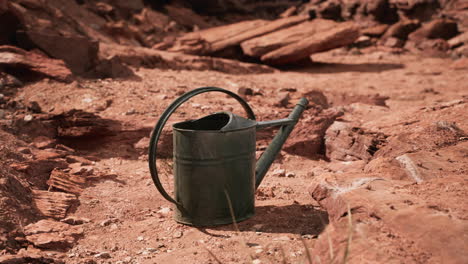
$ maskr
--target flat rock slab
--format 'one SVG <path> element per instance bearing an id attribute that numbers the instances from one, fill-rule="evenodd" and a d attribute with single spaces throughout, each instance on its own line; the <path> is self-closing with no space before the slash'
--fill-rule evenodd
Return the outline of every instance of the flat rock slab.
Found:
<path id="1" fill-rule="evenodd" d="M 54 58 L 63 60 L 73 73 L 78 74 L 82 74 L 90 70 L 98 62 L 98 52 L 99 46 L 97 41 L 93 41 L 88 38 L 76 35 L 64 36 L 56 34 L 49 34 L 41 32 L 31 31 L 18 32 L 18 37 L 24 46 L 37 47 L 49 55 Z"/>
<path id="2" fill-rule="evenodd" d="M 67 211 L 73 203 L 77 201 L 76 195 L 62 192 L 54 192 L 35 190 L 33 193 L 34 202 L 39 211 L 45 216 L 50 217 L 57 219 L 65 218 Z"/>
<path id="3" fill-rule="evenodd" d="M 26 239 L 37 247 L 41 248 L 50 249 L 58 249 L 67 248 L 73 245 L 77 240 L 83 233 L 83 229 L 80 227 L 70 225 L 65 223 L 59 222 L 52 220 L 42 220 L 35 223 L 29 225 L 24 228 L 24 232 L 26 236 Z"/>
<path id="4" fill-rule="evenodd" d="M 29 52 L 16 47 L 8 46 L 0 46 L 0 66 L 7 67 L 13 71 L 18 70 L 22 70 L 26 69 L 36 73 L 45 76 L 50 77 L 59 81 L 67 82 L 71 81 L 71 71 L 67 68 L 65 64 L 62 60 L 52 59 L 48 58 L 44 56 L 33 52 Z"/>
<path id="5" fill-rule="evenodd" d="M 347 23 L 342 23 L 331 29 L 323 32 L 318 33 L 294 43 L 275 50 L 266 54 L 261 57 L 262 61 L 268 64 L 277 65 L 287 64 L 299 61 L 307 58 L 312 54 L 329 50 L 351 44 L 358 38 L 360 34 L 359 27 L 352 22 L 345 22 Z"/>
<path id="6" fill-rule="evenodd" d="M 82 191 L 86 182 L 86 178 L 80 175 L 76 175 L 64 172 L 60 170 L 54 169 L 51 173 L 50 177 L 47 183 L 51 187 L 65 192 L 74 194 L 79 195 Z"/>
<path id="7" fill-rule="evenodd" d="M 277 71 L 276 69 L 263 65 L 241 62 L 227 59 L 190 55 L 145 48 L 111 44 L 101 44 L 101 54 L 105 57 L 111 57 L 116 56 L 120 58 L 123 63 L 137 67 L 170 69 L 183 70 L 211 70 L 228 73 L 235 74 L 264 73 L 269 73 Z"/>
<path id="8" fill-rule="evenodd" d="M 275 31 L 271 33 L 242 42 L 241 46 L 244 53 L 253 57 L 260 57 L 267 53 L 279 48 L 289 45 L 308 37 L 316 33 L 327 30 L 336 25 L 337 23 L 331 20 L 319 19 L 313 19 L 315 20 L 305 22 L 280 30 Z"/>
<path id="9" fill-rule="evenodd" d="M 314 179 L 309 188 L 310 194 L 322 207 L 326 209 L 333 227 L 329 226 L 326 231 L 335 245 L 333 247 L 338 250 L 334 254 L 343 254 L 346 247 L 349 247 L 349 263 L 362 263 L 366 257 L 375 261 L 388 263 L 397 260 L 401 262 L 421 261 L 427 263 L 464 263 L 468 256 L 466 249 L 468 241 L 463 235 L 468 229 L 468 222 L 453 215 L 449 211 L 427 202 L 408 190 L 409 182 L 388 180 L 375 175 L 365 175 L 355 173 L 344 176 L 336 175 L 322 175 Z M 378 250 L 381 243 L 390 243 L 393 237 L 398 238 L 399 245 L 407 251 L 411 251 L 414 255 L 398 255 L 398 248 L 387 247 L 385 253 Z M 324 252 L 329 250 L 328 240 L 325 236 L 316 243 L 315 252 Z M 349 236 L 353 236 L 351 245 L 345 245 Z M 451 178 L 454 180 L 463 181 L 463 178 Z M 351 223 L 347 212 L 351 212 Z M 319 254 L 324 257 L 328 254 Z"/>

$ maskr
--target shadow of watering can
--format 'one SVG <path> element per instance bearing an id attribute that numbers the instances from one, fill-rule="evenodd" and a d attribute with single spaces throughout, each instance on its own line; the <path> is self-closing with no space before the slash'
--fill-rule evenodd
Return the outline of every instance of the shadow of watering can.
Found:
<path id="1" fill-rule="evenodd" d="M 255 122 L 255 115 L 246 101 L 236 94 L 224 89 L 213 87 L 203 87 L 188 92 L 177 99 L 169 106 L 161 116 L 152 133 L 149 149 L 149 166 L 152 178 L 157 188 L 164 198 L 176 205 L 174 218 L 177 222 L 197 226 L 210 226 L 228 224 L 234 221 L 238 222 L 254 216 L 254 201 L 255 191 L 261 182 L 308 103 L 305 97 L 301 99 L 290 114 L 288 118 L 270 121 Z M 227 94 L 238 101 L 247 113 L 249 120 L 229 112 L 221 112 L 209 115 L 199 119 L 177 123 L 173 125 L 173 150 L 174 190 L 175 198 L 171 197 L 164 189 L 158 177 L 156 164 L 157 152 L 157 144 L 164 126 L 171 115 L 178 107 L 191 98 L 199 94 L 208 92 L 219 92 Z M 255 157 L 256 147 L 256 130 L 273 126 L 280 126 L 279 130 L 271 143 L 256 163 Z"/>

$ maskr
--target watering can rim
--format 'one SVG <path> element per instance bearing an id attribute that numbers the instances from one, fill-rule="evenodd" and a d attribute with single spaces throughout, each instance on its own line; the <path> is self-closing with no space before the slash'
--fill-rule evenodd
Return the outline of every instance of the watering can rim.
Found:
<path id="1" fill-rule="evenodd" d="M 256 127 L 258 123 L 257 121 L 239 116 L 229 111 L 222 111 L 211 114 L 201 117 L 201 118 L 179 122 L 172 125 L 172 128 L 177 131 L 183 132 L 210 133 L 225 133 L 246 130 Z M 222 114 L 229 116 L 229 120 L 224 126 L 219 129 L 213 130 L 201 130 L 195 129 L 179 128 L 175 126 L 185 123 L 195 122 L 202 119 L 213 116 Z M 241 127 L 236 128 L 228 127 L 231 125 L 237 120 L 241 121 Z"/>

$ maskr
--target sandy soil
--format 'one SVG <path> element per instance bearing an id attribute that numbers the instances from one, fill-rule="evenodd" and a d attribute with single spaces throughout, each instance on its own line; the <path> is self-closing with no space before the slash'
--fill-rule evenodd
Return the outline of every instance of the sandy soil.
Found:
<path id="1" fill-rule="evenodd" d="M 448 140 L 449 135 L 431 134 L 431 126 L 437 122 L 455 122 L 457 129 L 467 131 L 468 69 L 453 70 L 451 59 L 427 58 L 378 52 L 361 55 L 343 55 L 336 51 L 312 56 L 318 64 L 267 74 L 233 75 L 211 71 L 184 71 L 153 69 L 137 69 L 136 73 L 142 81 L 105 79 L 101 80 L 82 80 L 68 84 L 45 80 L 20 88 L 15 96 L 27 102 L 36 101 L 46 113 L 59 113 L 73 109 L 82 109 L 114 122 L 118 130 L 100 137 L 65 139 L 59 141 L 76 150 L 78 155 L 94 161 L 92 165 L 95 174 L 79 197 L 79 205 L 74 206 L 68 215 L 91 220 L 83 224 L 84 236 L 66 252 L 50 251 L 50 255 L 69 263 L 304 263 L 308 258 L 306 249 L 310 250 L 314 262 L 328 263 L 328 252 L 320 250 L 332 227 L 341 232 L 339 221 L 334 223 L 330 209 L 311 197 L 308 186 L 327 175 L 346 180 L 353 177 L 379 177 L 400 182 L 399 191 L 435 206 L 466 228 L 467 214 L 466 197 L 468 190 L 466 179 L 468 168 L 466 136 L 460 136 L 453 140 Z M 179 224 L 172 220 L 172 207 L 157 191 L 150 177 L 147 162 L 147 137 L 164 109 L 182 93 L 201 86 L 217 86 L 236 92 L 244 86 L 262 94 L 247 97 L 259 120 L 286 117 L 298 99 L 304 94 L 313 90 L 322 91 L 331 106 L 344 113 L 338 120 L 352 124 L 366 131 L 384 135 L 386 140 L 371 158 L 346 161 L 329 159 L 323 153 L 308 155 L 308 145 L 303 145 L 299 150 L 283 151 L 273 165 L 257 193 L 255 217 L 238 224 L 238 230 L 232 225 L 209 228 L 197 228 Z M 382 235 L 381 239 L 371 236 L 362 243 L 356 230 L 356 244 L 351 243 L 350 259 L 353 264 L 367 261 L 385 263 L 437 263 L 440 259 L 427 248 L 396 227 L 362 220 L 376 234 Z M 220 110 L 230 110 L 243 114 L 236 102 L 224 96 L 213 94 L 200 96 L 184 106 L 171 122 L 198 117 Z M 394 166 L 388 160 L 409 152 L 428 170 L 422 174 L 423 182 L 416 185 L 403 166 Z M 158 163 L 166 189 L 172 190 L 172 174 L 170 170 L 170 137 L 163 137 L 164 152 Z M 302 140 L 313 122 L 316 111 L 312 108 L 306 111 L 288 143 Z M 385 106 L 370 104 L 368 98 L 377 94 L 389 97 Z M 280 98 L 278 91 L 289 91 L 291 99 L 286 107 L 276 106 Z M 272 174 L 275 169 L 283 169 L 293 177 L 279 177 Z M 365 247 L 373 247 L 376 256 L 367 258 Z M 452 161 L 438 159 L 437 153 L 441 153 Z M 458 251 L 452 264 L 465 254 Z M 268 142 L 263 139 L 259 144 L 259 150 Z M 387 231 L 398 238 L 392 239 L 385 235 Z M 365 202 L 379 207 L 378 201 Z M 338 247 L 343 248 L 344 242 L 340 240 Z M 466 246 L 467 240 L 465 236 L 461 241 Z"/>

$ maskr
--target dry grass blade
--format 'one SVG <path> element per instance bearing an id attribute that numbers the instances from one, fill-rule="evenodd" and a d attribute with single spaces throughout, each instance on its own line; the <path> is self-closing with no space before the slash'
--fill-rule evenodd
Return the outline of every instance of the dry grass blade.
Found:
<path id="1" fill-rule="evenodd" d="M 333 246 L 330 235 L 329 234 L 328 230 L 326 231 L 327 239 L 329 247 L 330 261 L 331 259 L 330 263 L 333 263 L 334 259 L 335 259 Z M 324 220 L 320 214 L 319 213 L 319 218 L 323 226 L 326 226 L 326 224 Z"/>
<path id="2" fill-rule="evenodd" d="M 287 261 L 285 252 L 283 247 L 281 245 L 280 247 L 280 251 L 282 259 L 282 263 L 281 261 L 282 264 L 287 264 Z"/>
<path id="3" fill-rule="evenodd" d="M 351 210 L 349 204 L 348 205 L 348 222 L 349 226 L 348 233 L 348 237 L 345 250 L 343 257 L 343 262 L 341 263 L 345 264 L 349 255 L 351 242 L 352 242 L 352 234 L 353 230 L 352 225 L 352 221 Z"/>
<path id="4" fill-rule="evenodd" d="M 222 263 L 212 251 L 206 247 L 205 248 L 208 252 L 215 260 L 218 264 L 222 264 Z"/>
<path id="5" fill-rule="evenodd" d="M 301 242 L 302 242 L 305 249 L 305 251 L 307 258 L 309 264 L 312 264 L 313 262 L 311 253 L 304 239 L 301 236 Z"/>
<path id="6" fill-rule="evenodd" d="M 224 191 L 228 204 L 234 227 L 238 234 L 239 233 L 240 233 L 235 216 L 234 211 L 230 197 L 228 192 L 225 188 Z M 242 241 L 246 248 L 249 253 L 249 257 L 253 260 L 255 259 L 249 251 L 249 248 L 247 243 L 241 235 L 241 237 Z"/>

